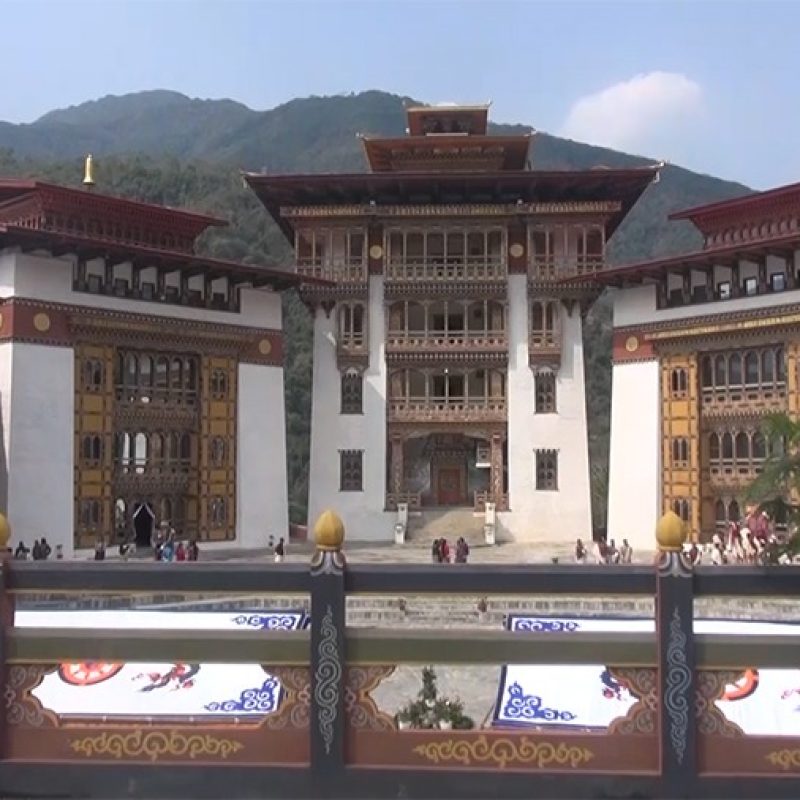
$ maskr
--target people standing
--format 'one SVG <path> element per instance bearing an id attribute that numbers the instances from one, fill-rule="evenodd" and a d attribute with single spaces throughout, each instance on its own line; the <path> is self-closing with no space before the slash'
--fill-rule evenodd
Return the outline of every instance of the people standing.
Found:
<path id="1" fill-rule="evenodd" d="M 43 560 L 47 560 L 52 553 L 52 549 L 47 542 L 45 537 L 42 537 L 40 544 L 40 558 Z"/>
<path id="2" fill-rule="evenodd" d="M 432 563 L 441 563 L 440 539 L 437 538 L 433 540 L 432 545 L 431 551 Z"/>
<path id="3" fill-rule="evenodd" d="M 199 555 L 199 548 L 196 540 L 190 540 L 187 550 L 187 555 L 188 561 L 198 561 Z"/>
<path id="4" fill-rule="evenodd" d="M 440 541 L 440 557 L 441 563 L 450 563 L 450 549 L 446 538 L 442 538 Z"/>
<path id="5" fill-rule="evenodd" d="M 579 564 L 585 564 L 587 557 L 587 551 L 582 541 L 579 537 L 576 541 L 575 550 L 575 562 Z"/>
<path id="6" fill-rule="evenodd" d="M 20 541 L 17 547 L 14 552 L 14 560 L 27 560 L 29 551 L 25 546 L 24 542 Z"/>
<path id="7" fill-rule="evenodd" d="M 632 559 L 633 551 L 627 539 L 623 539 L 622 545 L 620 549 L 620 559 L 621 563 L 626 564 L 632 564 Z"/>
<path id="8" fill-rule="evenodd" d="M 187 554 L 186 549 L 182 541 L 178 543 L 175 553 L 175 561 L 182 562 L 187 560 Z"/>
<path id="9" fill-rule="evenodd" d="M 285 548 L 284 539 L 285 538 L 281 537 L 276 545 L 274 549 L 274 559 L 275 563 L 282 563 L 284 559 L 285 555 Z"/>
<path id="10" fill-rule="evenodd" d="M 460 537 L 457 542 L 456 546 L 455 563 L 462 563 L 466 564 L 469 556 L 469 547 L 464 537 Z"/>
<path id="11" fill-rule="evenodd" d="M 94 551 L 94 561 L 101 561 L 105 560 L 106 552 L 106 547 L 104 538 L 102 536 L 98 536 L 96 539 Z"/>

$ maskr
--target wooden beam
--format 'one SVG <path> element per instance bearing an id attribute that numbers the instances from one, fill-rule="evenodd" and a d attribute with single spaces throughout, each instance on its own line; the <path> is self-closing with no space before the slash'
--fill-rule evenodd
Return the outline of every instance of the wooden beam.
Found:
<path id="1" fill-rule="evenodd" d="M 14 628 L 7 636 L 7 662 L 29 664 L 89 660 L 123 662 L 264 663 L 287 665 L 309 663 L 310 631 L 269 631 L 155 630 L 72 629 L 62 628 Z"/>

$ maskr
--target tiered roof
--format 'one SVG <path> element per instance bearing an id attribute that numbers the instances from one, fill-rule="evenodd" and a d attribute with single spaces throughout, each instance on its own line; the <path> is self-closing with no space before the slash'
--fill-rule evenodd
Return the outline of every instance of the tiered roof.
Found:
<path id="1" fill-rule="evenodd" d="M 774 189 L 694 207 L 669 214 L 669 220 L 689 220 L 705 237 L 705 246 L 701 249 L 670 257 L 623 265 L 597 274 L 596 280 L 615 286 L 634 285 L 657 279 L 670 270 L 674 270 L 733 265 L 742 260 L 761 260 L 770 254 L 789 258 L 800 246 L 800 182 Z"/>
<path id="2" fill-rule="evenodd" d="M 455 206 L 466 204 L 506 205 L 508 213 L 532 211 L 526 204 L 588 202 L 615 204 L 607 213 L 609 237 L 657 174 L 658 167 L 619 169 L 597 168 L 579 171 L 549 171 L 530 169 L 527 157 L 531 135 L 493 136 L 487 133 L 488 106 L 414 106 L 407 109 L 408 133 L 406 137 L 361 137 L 371 172 L 355 174 L 312 174 L 278 175 L 246 173 L 244 178 L 290 240 L 294 221 L 283 214 L 285 206 L 314 208 L 337 205 L 355 216 L 377 213 L 389 206 Z"/>
<path id="3" fill-rule="evenodd" d="M 225 220 L 205 214 L 127 199 L 35 180 L 15 179 L 0 179 L 0 249 L 16 245 L 24 250 L 47 250 L 56 255 L 75 253 L 84 259 L 101 257 L 176 270 L 191 274 L 209 274 L 213 277 L 227 277 L 236 283 L 285 289 L 301 282 L 299 277 L 287 271 L 247 265 L 232 261 L 202 257 L 195 253 L 196 238 L 211 226 L 228 225 Z M 311 278 L 303 277 L 302 282 L 314 282 Z"/>

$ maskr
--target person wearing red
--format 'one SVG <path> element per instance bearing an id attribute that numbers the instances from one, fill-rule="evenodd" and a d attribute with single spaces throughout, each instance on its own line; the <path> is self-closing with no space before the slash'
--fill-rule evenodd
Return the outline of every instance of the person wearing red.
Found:
<path id="1" fill-rule="evenodd" d="M 183 542 L 182 541 L 178 543 L 175 553 L 175 560 L 181 562 L 187 560 L 187 552 Z"/>

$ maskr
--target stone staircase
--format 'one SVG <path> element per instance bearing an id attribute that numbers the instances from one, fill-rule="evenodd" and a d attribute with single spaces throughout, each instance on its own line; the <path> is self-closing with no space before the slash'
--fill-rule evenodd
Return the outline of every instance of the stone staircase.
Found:
<path id="1" fill-rule="evenodd" d="M 476 515 L 471 508 L 461 507 L 443 507 L 423 510 L 418 514 L 409 517 L 408 541 L 418 545 L 424 542 L 431 542 L 435 539 L 445 537 L 452 546 L 458 538 L 463 536 L 470 546 L 479 546 L 484 544 L 484 522 L 485 518 L 483 514 Z"/>

